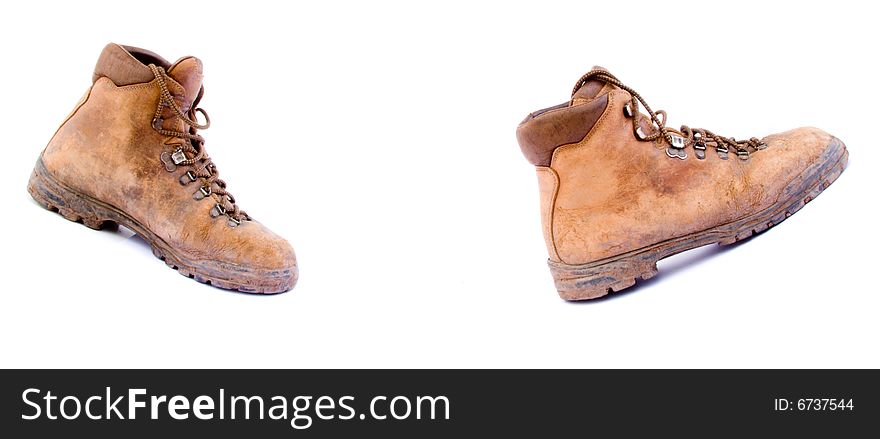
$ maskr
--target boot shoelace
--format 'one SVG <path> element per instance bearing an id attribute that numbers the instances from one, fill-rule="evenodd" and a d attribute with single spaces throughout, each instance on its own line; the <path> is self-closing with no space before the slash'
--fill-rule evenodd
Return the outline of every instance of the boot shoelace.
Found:
<path id="1" fill-rule="evenodd" d="M 223 214 L 227 216 L 229 226 L 234 227 L 251 219 L 236 203 L 235 199 L 226 189 L 226 182 L 219 178 L 219 171 L 205 151 L 204 138 L 195 131 L 210 128 L 210 119 L 206 111 L 197 107 L 205 88 L 201 88 L 186 114 L 180 107 L 169 90 L 166 81 L 168 77 L 163 68 L 150 64 L 149 66 L 155 77 L 161 92 L 160 100 L 153 121 L 153 128 L 163 135 L 181 138 L 187 140 L 172 153 L 163 152 L 161 158 L 168 171 L 174 171 L 177 166 L 189 166 L 188 170 L 180 179 L 180 183 L 185 186 L 197 180 L 202 180 L 202 186 L 194 193 L 193 198 L 199 200 L 211 196 L 217 201 L 209 214 L 215 218 Z M 163 124 L 163 114 L 166 107 L 171 109 L 175 116 L 189 126 L 188 132 L 164 129 Z M 201 113 L 205 119 L 205 124 L 200 124 L 197 120 L 197 113 Z"/>
<path id="2" fill-rule="evenodd" d="M 635 118 L 640 103 L 646 111 L 655 130 L 645 134 L 637 120 L 633 124 L 633 131 L 636 138 L 642 141 L 654 141 L 660 138 L 667 143 L 666 153 L 669 157 L 683 159 L 687 158 L 686 147 L 692 147 L 698 159 L 705 159 L 705 152 L 707 147 L 714 148 L 720 158 L 726 160 L 728 156 L 728 152 L 733 151 L 741 160 L 748 160 L 753 152 L 767 148 L 766 144 L 759 139 L 753 137 L 748 140 L 737 140 L 728 137 L 720 136 L 708 130 L 699 128 L 691 128 L 683 124 L 679 132 L 666 127 L 666 112 L 662 110 L 654 112 L 641 95 L 631 88 L 625 85 L 605 69 L 593 69 L 581 77 L 576 84 L 572 92 L 572 97 L 587 82 L 594 79 L 613 85 L 628 92 L 632 97 L 632 101 L 624 106 L 624 112 L 627 117 Z"/>

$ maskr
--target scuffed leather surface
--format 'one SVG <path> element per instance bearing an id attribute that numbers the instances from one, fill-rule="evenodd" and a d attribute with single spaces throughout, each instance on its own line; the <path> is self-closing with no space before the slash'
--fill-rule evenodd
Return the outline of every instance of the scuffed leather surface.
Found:
<path id="1" fill-rule="evenodd" d="M 286 241 L 256 221 L 246 221 L 236 228 L 229 227 L 225 216 L 211 219 L 209 212 L 214 204 L 212 197 L 197 201 L 191 197 L 199 186 L 197 182 L 183 187 L 178 181 L 187 169 L 179 166 L 174 172 L 167 172 L 159 158 L 163 151 L 171 152 L 180 139 L 163 136 L 150 126 L 159 100 L 159 90 L 154 80 L 141 84 L 118 86 L 105 75 L 95 81 L 87 99 L 59 129 L 43 153 L 42 159 L 47 169 L 57 179 L 75 190 L 109 204 L 125 212 L 184 256 L 197 261 L 217 261 L 261 269 L 283 269 L 295 266 L 294 250 Z M 186 88 L 169 80 L 173 94 L 192 97 L 192 86 L 188 83 Z M 181 123 L 175 119 L 167 119 L 166 127 L 182 128 Z M 191 62 L 184 68 L 197 68 L 201 73 L 201 64 Z"/>
<path id="2" fill-rule="evenodd" d="M 633 136 L 632 119 L 624 117 L 623 104 L 631 100 L 629 93 L 616 89 L 608 94 L 608 107 L 591 132 L 581 141 L 559 147 L 554 152 L 550 166 L 559 179 L 555 196 L 550 195 L 554 181 L 540 176 L 542 209 L 553 208 L 550 213 L 541 213 L 551 221 L 549 249 L 555 249 L 561 262 L 568 264 L 582 264 L 614 256 L 649 245 L 730 222 L 771 206 L 786 185 L 819 157 L 831 140 L 831 136 L 816 128 L 802 128 L 764 138 L 770 148 L 753 154 L 749 161 L 741 161 L 733 153 L 728 161 L 721 160 L 710 147 L 706 160 L 696 160 L 691 149 L 687 160 L 672 159 L 665 155 L 665 144 L 640 142 Z M 552 205 L 543 201 L 550 198 L 555 200 Z"/>

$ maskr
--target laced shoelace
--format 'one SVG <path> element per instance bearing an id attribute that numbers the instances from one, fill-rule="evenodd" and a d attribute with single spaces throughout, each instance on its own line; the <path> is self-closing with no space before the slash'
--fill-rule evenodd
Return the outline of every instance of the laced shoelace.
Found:
<path id="1" fill-rule="evenodd" d="M 149 66 L 153 73 L 160 89 L 160 100 L 153 121 L 153 128 L 163 135 L 181 138 L 187 140 L 170 156 L 175 166 L 189 166 L 188 170 L 180 179 L 181 184 L 186 185 L 201 178 L 203 184 L 193 196 L 198 200 L 213 195 L 217 203 L 211 211 L 212 216 L 226 215 L 229 219 L 229 225 L 234 227 L 251 218 L 236 205 L 235 197 L 226 190 L 226 182 L 219 178 L 219 172 L 213 162 L 207 154 L 204 145 L 205 139 L 195 131 L 210 128 L 210 119 L 206 111 L 197 107 L 205 88 L 200 89 L 186 114 L 176 102 L 167 85 L 168 76 L 163 68 L 150 64 Z M 177 117 L 190 127 L 188 132 L 164 129 L 163 111 L 166 107 L 171 109 Z M 197 113 L 201 113 L 206 121 L 203 125 L 197 121 Z"/>
<path id="2" fill-rule="evenodd" d="M 687 159 L 685 148 L 692 147 L 698 159 L 704 159 L 706 148 L 710 147 L 715 149 L 721 159 L 727 159 L 728 152 L 732 151 L 743 160 L 748 160 L 753 152 L 766 149 L 767 145 L 759 139 L 754 137 L 747 140 L 737 140 L 731 137 L 726 137 L 718 135 L 709 130 L 700 128 L 691 128 L 683 124 L 678 132 L 666 126 L 666 112 L 662 110 L 653 111 L 641 95 L 604 69 L 593 69 L 582 76 L 575 85 L 572 92 L 572 98 L 579 89 L 589 81 L 595 79 L 615 86 L 630 93 L 632 101 L 625 106 L 624 110 L 627 117 L 636 117 L 639 104 L 645 109 L 654 128 L 653 132 L 644 134 L 637 120 L 633 125 L 633 132 L 636 138 L 643 141 L 654 141 L 660 138 L 667 143 L 667 156 Z"/>

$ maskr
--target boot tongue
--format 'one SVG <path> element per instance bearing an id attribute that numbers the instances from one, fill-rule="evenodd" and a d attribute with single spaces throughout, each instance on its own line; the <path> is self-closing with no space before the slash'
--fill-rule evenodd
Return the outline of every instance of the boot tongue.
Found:
<path id="1" fill-rule="evenodd" d="M 571 103 L 576 104 L 577 102 L 592 100 L 600 94 L 615 87 L 597 79 L 591 79 L 583 84 L 572 96 Z M 593 66 L 592 70 L 596 70 L 599 69 L 608 71 L 606 69 L 600 66 Z"/>
<path id="2" fill-rule="evenodd" d="M 196 98 L 200 90 L 203 77 L 202 63 L 198 58 L 190 56 L 182 58 L 176 62 L 169 68 L 167 72 L 169 76 L 182 86 L 185 91 L 185 96 L 184 109 L 188 109 Z"/>
<path id="3" fill-rule="evenodd" d="M 198 95 L 201 87 L 202 77 L 202 64 L 200 60 L 192 56 L 182 58 L 169 67 L 166 72 L 171 81 L 167 81 L 169 89 L 175 97 L 174 98 L 181 110 L 185 113 L 189 111 Z M 174 112 L 169 108 L 165 108 L 163 127 L 168 130 L 180 132 L 191 132 L 192 128 L 187 125 L 185 121 L 175 116 Z M 165 143 L 172 145 L 186 143 L 186 139 L 179 137 L 174 137 Z"/>

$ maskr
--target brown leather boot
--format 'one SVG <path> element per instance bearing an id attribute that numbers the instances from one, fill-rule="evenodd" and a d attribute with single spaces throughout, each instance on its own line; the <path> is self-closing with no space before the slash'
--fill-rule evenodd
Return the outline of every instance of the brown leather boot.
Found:
<path id="1" fill-rule="evenodd" d="M 641 96 L 598 66 L 578 80 L 569 102 L 529 114 L 516 131 L 523 154 L 537 168 L 544 236 L 549 254 L 549 265 L 561 298 L 569 300 L 591 299 L 632 286 L 637 279 L 648 279 L 656 274 L 658 259 L 711 243 L 729 244 L 765 230 L 787 218 L 831 184 L 845 168 L 848 154 L 842 141 L 816 128 L 801 128 L 759 139 L 739 141 L 704 130 L 682 126 L 679 131 L 665 127 L 666 117 L 663 111 L 653 112 Z M 640 103 L 647 114 L 638 111 Z"/>
<path id="2" fill-rule="evenodd" d="M 150 243 L 154 254 L 183 275 L 222 288 L 258 293 L 276 293 L 291 289 L 297 281 L 298 273 L 294 252 L 290 244 L 241 210 L 205 151 L 204 140 L 196 131 L 208 127 L 207 114 L 197 106 L 202 94 L 202 63 L 195 57 L 185 57 L 172 64 L 152 52 L 132 47 L 108 44 L 102 52 L 95 68 L 92 86 L 55 134 L 39 158 L 28 186 L 29 193 L 42 205 L 72 220 L 96 229 L 109 225 L 122 224 Z M 197 122 L 197 113 L 202 113 L 206 123 Z"/>

